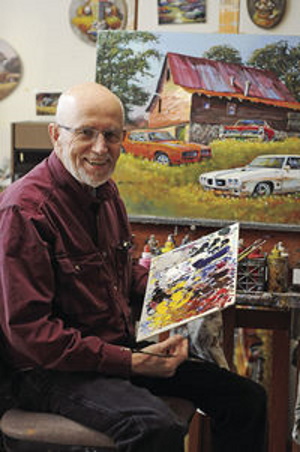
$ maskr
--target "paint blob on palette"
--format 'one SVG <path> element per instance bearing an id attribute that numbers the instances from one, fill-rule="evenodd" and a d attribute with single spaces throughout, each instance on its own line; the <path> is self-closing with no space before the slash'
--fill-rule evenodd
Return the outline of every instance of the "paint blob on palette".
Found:
<path id="1" fill-rule="evenodd" d="M 238 257 L 239 224 L 235 223 L 152 259 L 142 313 L 138 329 L 137 340 L 140 341 L 188 322 L 197 318 L 227 307 L 235 303 Z"/>

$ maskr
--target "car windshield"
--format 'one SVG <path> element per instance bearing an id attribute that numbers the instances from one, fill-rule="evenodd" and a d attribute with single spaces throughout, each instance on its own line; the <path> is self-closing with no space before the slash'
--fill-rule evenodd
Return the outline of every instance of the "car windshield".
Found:
<path id="1" fill-rule="evenodd" d="M 169 131 L 160 131 L 158 132 L 151 132 L 149 133 L 149 137 L 150 141 L 174 141 L 176 140 Z"/>
<path id="2" fill-rule="evenodd" d="M 284 161 L 284 157 L 256 157 L 249 165 L 249 167 L 272 168 L 282 168 Z"/>
<path id="3" fill-rule="evenodd" d="M 250 119 L 248 120 L 241 120 L 237 121 L 237 125 L 247 126 L 248 125 L 256 125 L 263 126 L 264 124 L 264 120 L 254 119 Z"/>

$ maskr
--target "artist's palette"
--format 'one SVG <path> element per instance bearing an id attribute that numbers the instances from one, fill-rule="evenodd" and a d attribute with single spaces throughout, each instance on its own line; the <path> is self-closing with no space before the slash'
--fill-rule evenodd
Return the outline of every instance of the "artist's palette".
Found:
<path id="1" fill-rule="evenodd" d="M 236 223 L 220 230 L 156 257 L 152 258 L 147 287 L 137 339 L 139 341 L 186 323 L 197 318 L 227 307 L 235 302 L 237 274 L 237 265 L 239 225 Z"/>

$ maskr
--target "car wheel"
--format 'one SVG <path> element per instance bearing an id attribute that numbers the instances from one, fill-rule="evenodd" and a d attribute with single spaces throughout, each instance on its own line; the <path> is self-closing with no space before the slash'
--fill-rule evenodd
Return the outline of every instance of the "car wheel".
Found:
<path id="1" fill-rule="evenodd" d="M 166 154 L 159 152 L 155 154 L 154 159 L 155 162 L 165 165 L 170 165 L 170 161 L 169 157 Z"/>
<path id="2" fill-rule="evenodd" d="M 266 182 L 261 182 L 257 184 L 252 195 L 257 197 L 260 196 L 270 196 L 272 193 L 272 187 L 270 183 Z"/>

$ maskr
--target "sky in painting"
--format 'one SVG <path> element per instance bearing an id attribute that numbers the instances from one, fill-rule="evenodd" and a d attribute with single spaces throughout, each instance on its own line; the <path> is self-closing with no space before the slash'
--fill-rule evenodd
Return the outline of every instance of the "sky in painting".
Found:
<path id="1" fill-rule="evenodd" d="M 176 33 L 168 32 L 166 33 L 159 33 L 162 50 L 192 55 L 201 57 L 205 51 L 209 50 L 213 46 L 227 44 L 239 50 L 244 62 L 248 59 L 254 50 L 258 48 L 262 48 L 269 44 L 283 40 L 287 41 L 292 45 L 296 45 L 300 43 L 300 36 L 267 35 L 215 34 L 183 33 Z"/>

